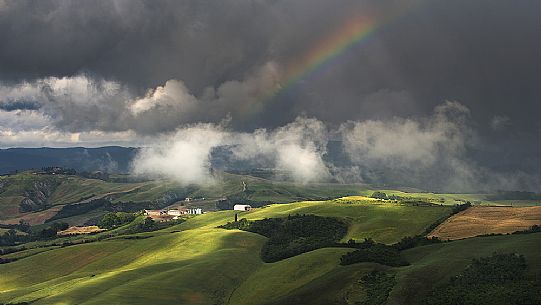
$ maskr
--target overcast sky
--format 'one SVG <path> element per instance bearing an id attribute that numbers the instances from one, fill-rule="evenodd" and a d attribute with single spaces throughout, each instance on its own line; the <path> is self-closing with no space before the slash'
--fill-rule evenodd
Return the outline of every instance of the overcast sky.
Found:
<path id="1" fill-rule="evenodd" d="M 290 123 L 300 116 L 320 120 L 330 131 L 330 139 L 335 139 L 346 122 L 411 120 L 421 122 L 429 120 L 438 105 L 455 101 L 468 111 L 467 123 L 476 151 L 511 154 L 539 153 L 541 143 L 541 55 L 541 1 L 466 0 L 446 1 L 271 0 L 175 1 L 0 1 L 0 146 L 95 146 L 108 144 L 143 145 L 148 139 L 202 122 L 217 124 L 235 132 L 251 132 L 259 128 L 275 129 Z M 375 28 L 369 36 L 346 49 L 324 65 L 288 86 L 288 71 L 331 38 L 338 35 L 347 22 L 355 19 L 368 21 Z"/>

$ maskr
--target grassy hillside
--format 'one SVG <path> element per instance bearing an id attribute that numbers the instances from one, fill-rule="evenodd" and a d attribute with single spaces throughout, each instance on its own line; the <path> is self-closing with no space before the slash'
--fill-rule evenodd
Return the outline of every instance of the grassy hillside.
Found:
<path id="1" fill-rule="evenodd" d="M 262 264 L 236 289 L 230 300 L 230 304 L 247 305 L 254 304 L 254 300 L 261 300 L 261 303 L 272 303 L 289 295 L 294 291 L 319 279 L 325 278 L 327 274 L 336 270 L 346 268 L 338 265 L 340 256 L 352 250 L 346 249 L 340 249 L 328 248 L 313 251 L 274 263 Z"/>
<path id="2" fill-rule="evenodd" d="M 227 209 L 236 203 L 247 203 L 259 206 L 271 203 L 284 203 L 307 200 L 321 200 L 356 195 L 370 196 L 377 191 L 384 192 L 388 195 L 399 196 L 410 201 L 420 201 L 446 205 L 453 205 L 469 201 L 478 205 L 487 205 L 491 204 L 521 206 L 528 205 L 537 205 L 541 203 L 534 200 L 518 200 L 486 201 L 487 194 L 442 194 L 423 192 L 415 189 L 399 190 L 372 188 L 366 185 L 350 185 L 323 183 L 315 184 L 299 184 L 283 181 L 274 181 L 256 177 L 220 172 L 216 172 L 214 182 L 208 185 L 182 185 L 170 180 L 157 180 L 134 182 L 125 181 L 137 181 L 128 175 L 111 175 L 111 181 L 100 180 L 67 175 L 37 174 L 29 171 L 0 177 L 0 223 L 16 223 L 21 219 L 33 224 L 39 224 L 56 215 L 63 206 L 69 204 L 85 204 L 92 200 L 105 198 L 115 204 L 122 204 L 125 210 L 128 202 L 138 209 L 144 207 L 163 207 L 180 201 L 187 197 L 205 199 L 188 203 L 208 210 Z M 95 208 L 91 210 L 82 210 L 81 215 L 65 215 L 63 219 L 57 219 L 75 225 L 80 225 L 105 213 L 103 209 Z M 217 207 L 217 202 L 227 198 L 227 204 Z M 23 206 L 25 201 L 31 203 Z"/>
<path id="3" fill-rule="evenodd" d="M 72 203 L 91 198 L 109 196 L 116 194 L 120 194 L 135 191 L 139 189 L 145 185 L 145 183 L 113 183 L 95 179 L 88 179 L 72 176 L 62 177 L 62 182 L 56 189 L 50 198 L 50 201 L 54 204 L 65 204 Z"/>
<path id="4" fill-rule="evenodd" d="M 145 239 L 127 239 L 121 236 L 98 242 L 61 248 L 53 247 L 27 250 L 29 256 L 14 262 L 0 265 L 0 302 L 34 302 L 38 304 L 170 304 L 174 303 L 193 304 L 353 304 L 365 294 L 358 279 L 375 268 L 397 273 L 397 284 L 391 293 L 389 304 L 415 304 L 433 285 L 447 281 L 449 276 L 463 269 L 473 257 L 488 255 L 495 251 L 510 251 L 525 254 L 534 272 L 541 269 L 541 255 L 537 250 L 541 245 L 541 234 L 484 237 L 420 247 L 403 252 L 411 266 L 392 268 L 370 263 L 361 263 L 345 266 L 339 265 L 341 255 L 352 250 L 341 248 L 326 248 L 313 251 L 273 263 L 263 263 L 258 253 L 266 239 L 259 235 L 243 231 L 216 229 L 217 226 L 233 220 L 234 211 L 221 211 L 193 217 L 181 224 L 160 231 L 137 234 Z M 239 214 L 241 218 L 258 219 L 268 217 L 285 217 L 295 213 L 339 217 L 349 223 L 348 238 L 371 237 L 378 241 L 390 243 L 399 240 L 402 236 L 420 234 L 428 224 L 449 213 L 451 208 L 446 206 L 418 206 L 388 203 L 356 197 L 340 200 L 321 201 L 274 205 Z"/>
<path id="5" fill-rule="evenodd" d="M 451 210 L 449 207 L 437 206 L 414 206 L 401 204 L 385 203 L 377 201 L 369 202 L 361 200 L 359 203 L 345 204 L 338 201 L 311 201 L 281 205 L 274 205 L 246 214 L 247 219 L 258 219 L 268 217 L 284 217 L 290 214 L 313 214 L 321 216 L 344 218 L 349 224 L 349 229 L 344 241 L 352 238 L 358 240 L 370 237 L 379 242 L 388 243 L 393 243 L 405 236 L 412 236 L 422 233 L 427 227 L 438 219 L 449 214 Z"/>
<path id="6" fill-rule="evenodd" d="M 433 287 L 440 285 L 448 281 L 450 277 L 460 272 L 471 262 L 472 258 L 486 257 L 495 252 L 502 253 L 518 253 L 525 256 L 532 274 L 538 274 L 541 270 L 541 233 L 533 234 L 480 237 L 446 243 L 420 247 L 405 251 L 405 257 L 412 265 L 398 268 L 398 283 L 391 293 L 388 304 L 392 305 L 405 304 L 417 304 L 421 298 Z"/>
<path id="7" fill-rule="evenodd" d="M 153 303 L 169 303 L 176 299 L 182 299 L 195 304 L 212 304 L 231 296 L 234 305 L 253 294 L 254 290 L 259 294 L 272 296 L 268 300 L 285 296 L 290 292 L 324 276 L 335 269 L 355 267 L 338 267 L 339 259 L 348 249 L 321 249 L 272 264 L 264 264 L 259 257 L 259 250 L 265 238 L 256 234 L 234 230 L 224 230 L 214 228 L 232 219 L 234 211 L 222 211 L 193 217 L 183 224 L 161 231 L 144 234 L 151 238 L 136 240 L 127 240 L 119 237 L 112 240 L 74 246 L 46 251 L 9 264 L 0 265 L 0 272 L 4 275 L 0 281 L 0 302 L 19 302 L 39 299 L 37 304 L 63 301 L 92 304 L 115 303 L 136 303 L 138 298 L 156 298 Z M 373 232 L 374 239 L 389 242 L 395 241 L 411 232 L 419 233 L 428 224 L 449 211 L 447 207 L 431 207 L 391 206 L 376 201 L 357 204 L 344 204 L 333 201 L 321 201 L 277 205 L 242 213 L 241 217 L 256 219 L 268 217 L 285 217 L 290 214 L 301 213 L 340 217 L 346 215 L 345 219 L 351 224 L 347 237 L 361 238 Z M 261 285 L 260 278 L 276 278 L 276 285 Z M 163 296 L 154 296 L 155 291 L 162 291 Z M 411 227 L 407 230 L 398 230 L 403 226 Z M 107 293 L 97 293 L 103 291 L 107 286 Z"/>
<path id="8" fill-rule="evenodd" d="M 341 185 L 325 184 L 299 185 L 286 182 L 278 182 L 254 177 L 223 173 L 216 173 L 214 183 L 202 186 L 190 185 L 181 185 L 174 181 L 168 180 L 156 180 L 141 182 L 123 183 L 84 178 L 77 176 L 64 175 L 36 174 L 32 172 L 24 172 L 13 175 L 0 176 L 0 222 L 15 223 L 22 219 L 33 224 L 39 224 L 53 216 L 66 204 L 83 204 L 95 199 L 106 198 L 114 204 L 133 202 L 133 203 L 154 204 L 165 206 L 188 197 L 195 198 L 205 198 L 205 201 L 193 201 L 188 204 L 201 206 L 208 210 L 216 210 L 216 202 L 228 196 L 262 204 L 291 202 L 301 200 L 309 200 L 340 197 L 346 195 L 358 194 L 365 187 L 358 185 Z M 83 215 L 75 218 L 63 219 L 71 224 L 81 224 L 90 218 L 104 213 L 99 211 L 84 212 L 89 214 L 87 218 Z M 20 208 L 24 200 L 31 200 L 31 208 L 25 210 Z"/>
<path id="9" fill-rule="evenodd" d="M 373 189 L 371 188 L 361 192 L 362 195 L 369 196 L 374 192 L 377 191 L 386 193 L 388 195 L 393 195 L 402 197 L 407 198 L 414 198 L 427 200 L 427 201 L 439 204 L 452 205 L 464 203 L 465 201 L 469 201 L 473 203 L 481 204 L 486 202 L 486 194 L 464 194 L 442 193 L 423 192 L 423 191 L 413 189 L 411 190 L 405 191 L 390 189 Z"/>
<path id="10" fill-rule="evenodd" d="M 47 219 L 55 215 L 62 205 L 118 194 L 135 190 L 143 185 L 142 183 L 113 183 L 95 179 L 88 179 L 75 176 L 34 174 L 31 172 L 25 172 L 14 175 L 6 176 L 0 176 L 0 221 L 5 222 L 16 222 L 21 218 L 33 224 L 41 223 Z M 32 211 L 21 211 L 21 202 L 25 199 L 30 199 L 39 204 L 37 208 Z"/>
<path id="11" fill-rule="evenodd" d="M 288 204 L 275 204 L 248 212 L 239 212 L 239 218 L 246 218 L 250 220 L 279 217 L 285 217 L 296 214 L 312 214 L 320 216 L 343 218 L 350 226 L 344 242 L 351 238 L 358 240 L 370 237 L 379 242 L 388 243 L 396 242 L 405 236 L 412 236 L 422 233 L 428 226 L 451 212 L 451 208 L 446 206 L 415 206 L 402 204 L 384 203 L 379 201 L 353 200 L 354 204 L 331 200 L 332 201 L 307 201 Z M 181 229 L 206 228 L 216 227 L 234 219 L 235 211 L 220 211 L 203 215 L 181 225 Z"/>
<path id="12" fill-rule="evenodd" d="M 55 302 L 98 304 L 136 304 L 142 300 L 151 300 L 155 304 L 177 302 L 182 299 L 186 303 L 213 304 L 230 294 L 236 281 L 237 283 L 260 263 L 257 250 L 264 238 L 254 234 L 238 232 L 225 232 L 216 229 L 164 234 L 143 240 L 116 240 L 76 246 L 41 253 L 16 262 L 0 266 L 3 276 L 0 283 L 1 290 L 0 301 L 22 302 L 38 299 L 37 304 L 50 304 Z"/>

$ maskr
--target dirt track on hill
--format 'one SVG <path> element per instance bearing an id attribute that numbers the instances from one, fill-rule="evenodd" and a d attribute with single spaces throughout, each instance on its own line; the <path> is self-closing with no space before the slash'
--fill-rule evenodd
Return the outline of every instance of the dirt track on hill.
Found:
<path id="1" fill-rule="evenodd" d="M 470 208 L 451 217 L 431 232 L 428 237 L 437 237 L 443 240 L 449 240 L 462 239 L 487 234 L 504 234 L 527 229 L 536 224 L 541 226 L 541 206 L 529 207 L 505 207 L 480 206 Z"/>

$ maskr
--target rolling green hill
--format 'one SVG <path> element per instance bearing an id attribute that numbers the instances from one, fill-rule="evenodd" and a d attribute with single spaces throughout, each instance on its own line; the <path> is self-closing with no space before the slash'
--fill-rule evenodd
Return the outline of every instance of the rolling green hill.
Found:
<path id="1" fill-rule="evenodd" d="M 15 223 L 22 219 L 34 225 L 42 223 L 53 216 L 67 204 L 85 205 L 92 200 L 106 199 L 114 205 L 122 205 L 126 208 L 133 204 L 138 207 L 163 207 L 182 200 L 187 197 L 204 199 L 187 204 L 200 206 L 207 210 L 216 210 L 216 202 L 231 196 L 229 201 L 233 204 L 238 201 L 248 202 L 252 204 L 259 205 L 270 203 L 283 203 L 304 200 L 325 199 L 358 194 L 366 187 L 359 185 L 346 185 L 324 184 L 299 185 L 286 182 L 278 182 L 254 177 L 223 173 L 216 173 L 214 183 L 202 186 L 190 185 L 181 185 L 174 181 L 166 180 L 155 180 L 140 182 L 121 183 L 116 181 L 123 180 L 116 177 L 110 181 L 85 178 L 73 175 L 58 175 L 24 172 L 13 175 L 0 176 L 0 223 Z M 106 213 L 103 209 L 84 209 L 82 213 L 87 215 L 79 215 L 62 220 L 72 224 L 82 224 L 89 219 Z"/>
<path id="2" fill-rule="evenodd" d="M 450 213 L 451 208 L 446 206 L 416 206 L 401 204 L 386 203 L 378 201 L 360 200 L 352 204 L 339 201 L 307 201 L 290 204 L 275 204 L 250 212 L 243 212 L 239 216 L 252 220 L 265 218 L 284 217 L 295 214 L 312 214 L 320 216 L 343 218 L 349 225 L 349 230 L 343 241 L 350 239 L 361 240 L 365 238 L 373 238 L 376 242 L 393 243 L 398 241 L 405 236 L 413 236 L 421 233 L 431 224 Z M 219 212 L 231 216 L 231 211 Z M 212 221 L 211 225 L 218 225 L 218 221 Z M 233 220 L 232 215 L 229 220 Z"/>
<path id="3" fill-rule="evenodd" d="M 314 251 L 271 264 L 263 263 L 259 257 L 259 250 L 266 238 L 256 234 L 235 230 L 222 230 L 215 227 L 232 219 L 234 211 L 223 211 L 196 216 L 182 224 L 160 231 L 141 234 L 152 237 L 146 239 L 128 240 L 119 237 L 104 241 L 61 248 L 55 248 L 0 266 L 0 302 L 23 302 L 36 300 L 36 304 L 67 303 L 100 304 L 137 304 L 143 300 L 152 300 L 153 304 L 168 304 L 180 300 L 190 304 L 204 304 L 227 303 L 234 304 L 251 303 L 255 295 L 263 296 L 262 301 L 276 301 L 303 287 L 333 274 L 341 274 L 348 270 L 355 274 L 368 270 L 366 266 L 338 266 L 340 256 L 351 250 L 327 248 Z M 358 204 L 345 204 L 334 201 L 318 201 L 276 205 L 241 213 L 241 217 L 256 219 L 268 217 L 285 217 L 290 214 L 302 213 L 345 218 L 350 223 L 348 237 L 361 238 L 368 236 L 366 232 L 373 232 L 376 240 L 393 242 L 410 233 L 421 233 L 425 226 L 450 210 L 446 206 L 418 207 L 397 205 L 393 207 L 377 201 L 362 201 Z M 341 294 L 345 287 L 336 287 Z M 273 279 L 267 285 L 263 279 Z M 351 283 L 355 283 L 355 277 L 351 275 Z M 407 226 L 409 230 L 398 230 Z"/>
<path id="4" fill-rule="evenodd" d="M 490 254 L 495 251 L 508 251 L 523 253 L 531 263 L 532 273 L 541 270 L 541 256 L 537 250 L 541 245 L 540 234 L 483 237 L 415 248 L 403 252 L 411 266 L 393 268 L 371 263 L 361 263 L 344 266 L 339 265 L 340 257 L 352 249 L 326 247 L 273 263 L 263 263 L 258 254 L 266 239 L 258 234 L 235 230 L 223 230 L 215 227 L 233 219 L 234 211 L 220 211 L 197 216 L 181 224 L 159 231 L 137 234 L 145 239 L 127 239 L 121 236 L 97 242 L 60 248 L 56 247 L 31 249 L 29 256 L 0 266 L 0 302 L 32 302 L 36 304 L 166 304 L 178 303 L 189 304 L 352 304 L 363 298 L 364 292 L 358 281 L 362 276 L 375 268 L 397 274 L 397 283 L 390 295 L 389 304 L 414 304 L 436 284 L 446 281 L 453 274 L 464 268 L 472 258 Z M 319 201 L 274 205 L 241 213 L 240 217 L 254 220 L 269 217 L 285 217 L 295 213 L 337 217 L 346 220 L 349 225 L 347 238 L 371 237 L 378 241 L 392 243 L 405 236 L 422 233 L 426 226 L 450 212 L 450 206 L 419 206 L 389 203 L 356 197 L 341 200 Z"/>
<path id="5" fill-rule="evenodd" d="M 533 234 L 479 237 L 446 243 L 419 247 L 405 251 L 405 257 L 412 265 L 398 268 L 398 283 L 391 293 L 388 304 L 416 304 L 431 288 L 442 284 L 461 271 L 470 263 L 472 258 L 486 257 L 494 253 L 516 253 L 524 255 L 529 265 L 531 275 L 539 274 L 541 270 L 541 233 Z"/>
<path id="6" fill-rule="evenodd" d="M 130 210 L 130 205 L 135 209 L 164 207 L 176 203 L 185 203 L 181 200 L 187 197 L 200 199 L 185 204 L 201 207 L 208 211 L 219 209 L 229 209 L 236 203 L 246 203 L 255 206 L 260 206 L 272 203 L 284 203 L 307 200 L 323 200 L 345 196 L 357 195 L 370 196 L 376 191 L 383 192 L 389 196 L 398 196 L 404 200 L 450 205 L 460 204 L 467 201 L 482 205 L 511 205 L 515 206 L 538 205 L 541 201 L 529 200 L 505 200 L 487 201 L 487 194 L 441 194 L 424 192 L 414 189 L 402 190 L 378 189 L 365 185 L 352 184 L 354 185 L 325 183 L 313 184 L 296 184 L 289 182 L 268 180 L 256 177 L 220 172 L 216 172 L 214 182 L 208 185 L 182 185 L 170 180 L 155 180 L 141 181 L 127 175 L 112 175 L 108 181 L 85 178 L 76 175 L 46 174 L 28 171 L 12 175 L 0 176 L 0 223 L 16 223 L 22 219 L 34 225 L 40 224 L 53 217 L 67 205 L 76 205 L 81 207 L 93 200 L 106 199 L 118 210 Z M 54 218 L 67 222 L 72 225 L 81 225 L 104 214 L 106 210 L 99 207 L 82 208 L 79 214 L 71 214 Z"/>
<path id="7" fill-rule="evenodd" d="M 222 173 L 213 185 L 201 187 L 180 185 L 164 180 L 124 183 L 60 175 L 56 176 L 23 173 L 0 178 L 0 216 L 5 220 L 15 220 L 20 216 L 51 217 L 67 204 L 78 201 L 82 204 L 98 198 L 106 198 L 114 205 L 161 200 L 172 193 L 174 201 L 190 196 L 216 200 L 226 196 L 256 202 L 281 204 L 271 204 L 245 212 L 228 210 L 212 212 L 190 218 L 185 222 L 162 230 L 126 236 L 107 237 L 108 232 L 98 233 L 104 240 L 62 247 L 62 243 L 93 238 L 80 236 L 25 243 L 26 250 L 5 255 L 1 258 L 19 260 L 0 265 L 0 303 L 71 304 L 263 304 L 353 304 L 366 300 L 367 292 L 359 280 L 375 268 L 397 276 L 387 304 L 416 304 L 434 287 L 443 283 L 466 267 L 473 258 L 490 255 L 494 252 L 517 252 L 526 256 L 532 274 L 541 271 L 541 256 L 537 250 L 541 245 L 540 233 L 519 235 L 482 237 L 418 247 L 404 251 L 403 255 L 410 265 L 402 267 L 390 267 L 374 263 L 359 263 L 343 266 L 339 264 L 341 256 L 353 250 L 346 248 L 322 248 L 272 263 L 263 263 L 260 252 L 267 239 L 259 234 L 236 230 L 224 230 L 216 227 L 234 220 L 234 215 L 251 220 L 306 214 L 339 218 L 347 224 L 348 230 L 342 241 L 370 239 L 390 245 L 407 236 L 423 235 L 428 227 L 451 214 L 453 204 L 470 201 L 485 205 L 484 195 L 466 194 L 439 194 L 393 190 L 378 190 L 389 195 L 399 196 L 405 200 L 380 200 L 367 197 L 377 190 L 360 185 L 332 185 L 328 184 L 298 185 L 245 176 Z M 37 187 L 47 191 L 46 210 L 22 213 L 18 210 L 20 199 L 36 195 L 31 191 Z M 59 220 L 80 223 L 91 217 L 97 217 L 106 212 L 102 207 Z M 329 197 L 337 199 L 307 201 Z M 350 193 L 357 196 L 340 197 Z"/>

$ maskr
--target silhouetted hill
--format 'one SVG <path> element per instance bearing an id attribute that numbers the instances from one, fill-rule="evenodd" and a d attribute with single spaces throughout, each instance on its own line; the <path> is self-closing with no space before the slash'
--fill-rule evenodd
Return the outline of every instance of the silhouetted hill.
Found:
<path id="1" fill-rule="evenodd" d="M 59 166 L 69 168 L 73 168 L 79 171 L 94 171 L 99 170 L 113 172 L 127 172 L 131 161 L 136 153 L 137 148 L 130 148 L 114 146 L 109 147 L 91 148 L 78 147 L 68 148 L 18 148 L 0 149 L 0 174 L 4 174 L 10 172 L 50 166 Z"/>

